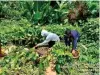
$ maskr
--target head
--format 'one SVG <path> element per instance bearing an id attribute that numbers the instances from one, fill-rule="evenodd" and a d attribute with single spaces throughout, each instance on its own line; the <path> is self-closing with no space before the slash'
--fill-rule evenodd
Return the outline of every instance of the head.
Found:
<path id="1" fill-rule="evenodd" d="M 65 32 L 65 36 L 66 34 L 69 38 L 71 35 L 71 30 L 67 28 Z"/>
<path id="2" fill-rule="evenodd" d="M 46 36 L 51 32 L 45 31 L 47 30 L 42 30 L 41 33 L 42 36 Z"/>

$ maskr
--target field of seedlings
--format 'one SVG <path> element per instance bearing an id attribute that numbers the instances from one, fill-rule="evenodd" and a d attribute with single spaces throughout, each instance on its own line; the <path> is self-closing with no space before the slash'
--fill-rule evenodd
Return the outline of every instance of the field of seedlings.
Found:
<path id="1" fill-rule="evenodd" d="M 99 73 L 99 21 L 100 19 L 98 13 L 99 15 L 99 1 L 0 1 L 0 51 L 0 75 L 98 75 Z M 78 59 L 74 59 L 71 52 L 72 46 L 66 46 L 63 39 L 66 28 L 68 28 L 72 30 L 77 30 L 80 34 L 80 39 L 77 46 L 77 50 L 79 53 L 79 57 Z M 46 38 L 42 37 L 41 34 L 42 29 L 55 33 L 60 37 L 62 38 L 60 42 L 58 42 L 51 48 L 46 47 L 42 47 L 38 49 L 35 49 L 34 46 L 41 42 Z M 69 13 L 71 16 L 70 9 L 76 10 L 74 9 L 78 9 L 76 15 L 73 21 L 73 17 L 68 17 Z M 82 9 L 83 10 L 79 11 L 78 10 Z M 84 14 L 79 14 L 82 12 Z M 87 12 L 89 13 L 87 15 L 86 11 Z M 72 14 L 73 15 L 75 15 L 75 14 L 76 13 Z M 81 7 L 84 6 L 85 4 L 85 7 Z M 2 53 L 4 56 L 1 55 Z M 85 10 L 89 9 L 88 10 L 88 11 Z"/>

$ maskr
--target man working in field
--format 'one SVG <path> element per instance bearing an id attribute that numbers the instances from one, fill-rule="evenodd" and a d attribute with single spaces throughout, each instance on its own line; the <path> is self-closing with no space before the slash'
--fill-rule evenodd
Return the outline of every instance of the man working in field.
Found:
<path id="1" fill-rule="evenodd" d="M 59 42 L 60 41 L 59 36 L 54 33 L 49 32 L 45 30 L 42 30 L 41 33 L 42 36 L 46 37 L 46 41 L 45 39 L 42 43 L 37 44 L 35 47 L 36 48 L 43 46 L 48 46 L 50 48 L 54 45 L 57 40 Z"/>
<path id="2" fill-rule="evenodd" d="M 79 54 L 77 50 L 76 51 L 77 43 L 78 39 L 79 41 L 79 35 L 78 31 L 74 30 L 66 29 L 64 37 L 65 43 L 67 47 L 67 45 L 70 46 L 71 41 L 72 43 L 72 51 L 71 51 L 73 56 L 75 57 L 73 58 L 78 58 L 79 56 Z"/>

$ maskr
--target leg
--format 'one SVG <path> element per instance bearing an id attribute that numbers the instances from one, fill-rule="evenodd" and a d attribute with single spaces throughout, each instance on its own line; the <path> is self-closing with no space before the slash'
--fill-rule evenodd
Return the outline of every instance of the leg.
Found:
<path id="1" fill-rule="evenodd" d="M 50 41 L 48 44 L 49 48 L 51 48 L 55 43 L 55 41 Z"/>

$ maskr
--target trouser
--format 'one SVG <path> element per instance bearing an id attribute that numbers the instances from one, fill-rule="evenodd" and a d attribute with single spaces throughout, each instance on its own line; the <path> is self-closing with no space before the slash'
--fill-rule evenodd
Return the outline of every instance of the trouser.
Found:
<path id="1" fill-rule="evenodd" d="M 51 48 L 55 43 L 55 41 L 51 41 L 48 43 L 48 47 Z"/>

